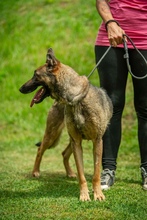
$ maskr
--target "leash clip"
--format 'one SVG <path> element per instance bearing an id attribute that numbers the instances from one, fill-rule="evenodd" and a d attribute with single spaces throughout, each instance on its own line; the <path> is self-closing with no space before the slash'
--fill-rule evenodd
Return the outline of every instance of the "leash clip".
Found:
<path id="1" fill-rule="evenodd" d="M 129 59 L 129 55 L 128 50 L 127 43 L 124 37 L 126 36 L 124 34 L 123 37 L 123 42 L 125 53 L 123 57 L 125 58 L 123 59 Z"/>

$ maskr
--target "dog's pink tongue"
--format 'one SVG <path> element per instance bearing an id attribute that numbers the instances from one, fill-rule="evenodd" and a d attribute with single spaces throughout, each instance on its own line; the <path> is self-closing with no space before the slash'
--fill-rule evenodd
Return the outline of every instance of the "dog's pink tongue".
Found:
<path id="1" fill-rule="evenodd" d="M 36 93 L 32 100 L 30 104 L 30 108 L 31 107 L 38 101 L 39 101 L 43 90 L 44 90 L 42 86 Z"/>
<path id="2" fill-rule="evenodd" d="M 33 98 L 30 104 L 30 108 L 31 107 L 33 106 L 35 102 Z"/>

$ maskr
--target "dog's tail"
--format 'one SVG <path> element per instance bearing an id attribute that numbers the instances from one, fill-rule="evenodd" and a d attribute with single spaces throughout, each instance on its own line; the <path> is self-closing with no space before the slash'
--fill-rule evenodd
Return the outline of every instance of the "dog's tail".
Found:
<path id="1" fill-rule="evenodd" d="M 49 145 L 47 149 L 53 148 L 57 146 L 60 140 L 60 139 L 62 132 L 62 128 L 61 130 L 57 130 L 59 131 L 55 134 L 57 134 L 55 138 L 54 140 L 53 138 L 53 142 L 50 144 Z M 38 141 L 35 145 L 38 147 L 40 147 L 42 143 L 41 140 L 39 143 Z"/>
<path id="2" fill-rule="evenodd" d="M 37 147 L 40 147 L 42 142 L 39 142 L 35 144 Z"/>

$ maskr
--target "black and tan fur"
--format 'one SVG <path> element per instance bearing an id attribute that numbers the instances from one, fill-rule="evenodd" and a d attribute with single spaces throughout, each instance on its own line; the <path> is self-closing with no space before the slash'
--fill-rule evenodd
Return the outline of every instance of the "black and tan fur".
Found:
<path id="1" fill-rule="evenodd" d="M 33 175 L 38 177 L 39 173 L 39 168 L 43 153 L 48 148 L 55 144 L 59 137 L 64 126 L 64 120 L 70 137 L 70 142 L 69 144 L 63 153 L 65 168 L 68 176 L 75 176 L 69 165 L 69 158 L 72 152 L 73 152 L 76 164 L 78 174 L 80 189 L 80 200 L 85 201 L 90 200 L 89 192 L 84 174 L 82 146 L 82 139 L 91 140 L 93 144 L 94 170 L 93 181 L 94 200 L 101 200 L 106 199 L 101 190 L 100 181 L 100 173 L 102 153 L 102 138 L 112 115 L 112 104 L 105 91 L 90 84 L 87 77 L 78 75 L 72 68 L 62 63 L 56 59 L 51 48 L 47 52 L 47 59 L 45 64 L 36 70 L 32 79 L 25 83 L 19 90 L 23 93 L 28 93 L 34 91 L 38 86 L 42 86 L 35 96 L 31 104 L 38 103 L 42 101 L 45 97 L 50 96 L 56 101 L 49 112 L 48 116 L 46 129 L 43 140 L 40 147 L 39 147 L 34 166 Z"/>

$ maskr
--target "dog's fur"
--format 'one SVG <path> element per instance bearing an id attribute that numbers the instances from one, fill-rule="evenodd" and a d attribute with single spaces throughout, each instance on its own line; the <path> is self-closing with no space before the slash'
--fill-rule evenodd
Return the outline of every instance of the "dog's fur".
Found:
<path id="1" fill-rule="evenodd" d="M 82 143 L 82 139 L 92 140 L 93 144 L 94 169 L 93 182 L 94 200 L 101 200 L 106 199 L 101 190 L 100 181 L 100 173 L 102 153 L 102 138 L 112 115 L 112 104 L 106 93 L 103 89 L 95 87 L 89 83 L 87 77 L 78 75 L 72 68 L 62 63 L 56 59 L 51 48 L 47 52 L 47 59 L 45 64 L 36 70 L 32 79 L 25 83 L 19 90 L 23 93 L 28 93 L 34 91 L 38 86 L 42 86 L 32 101 L 31 106 L 35 103 L 41 102 L 45 97 L 50 96 L 57 101 L 53 106 L 49 112 L 45 134 L 37 155 L 34 167 L 33 174 L 36 177 L 39 173 L 39 168 L 42 156 L 45 150 L 53 145 L 54 145 L 61 133 L 64 123 L 64 118 L 65 116 L 65 121 L 70 138 L 70 142 L 63 154 L 65 167 L 68 175 L 73 176 L 74 174 L 69 165 L 68 160 L 72 152 L 73 152 L 77 168 L 80 187 L 80 200 L 85 201 L 90 200 L 87 184 L 84 174 L 83 162 Z"/>

